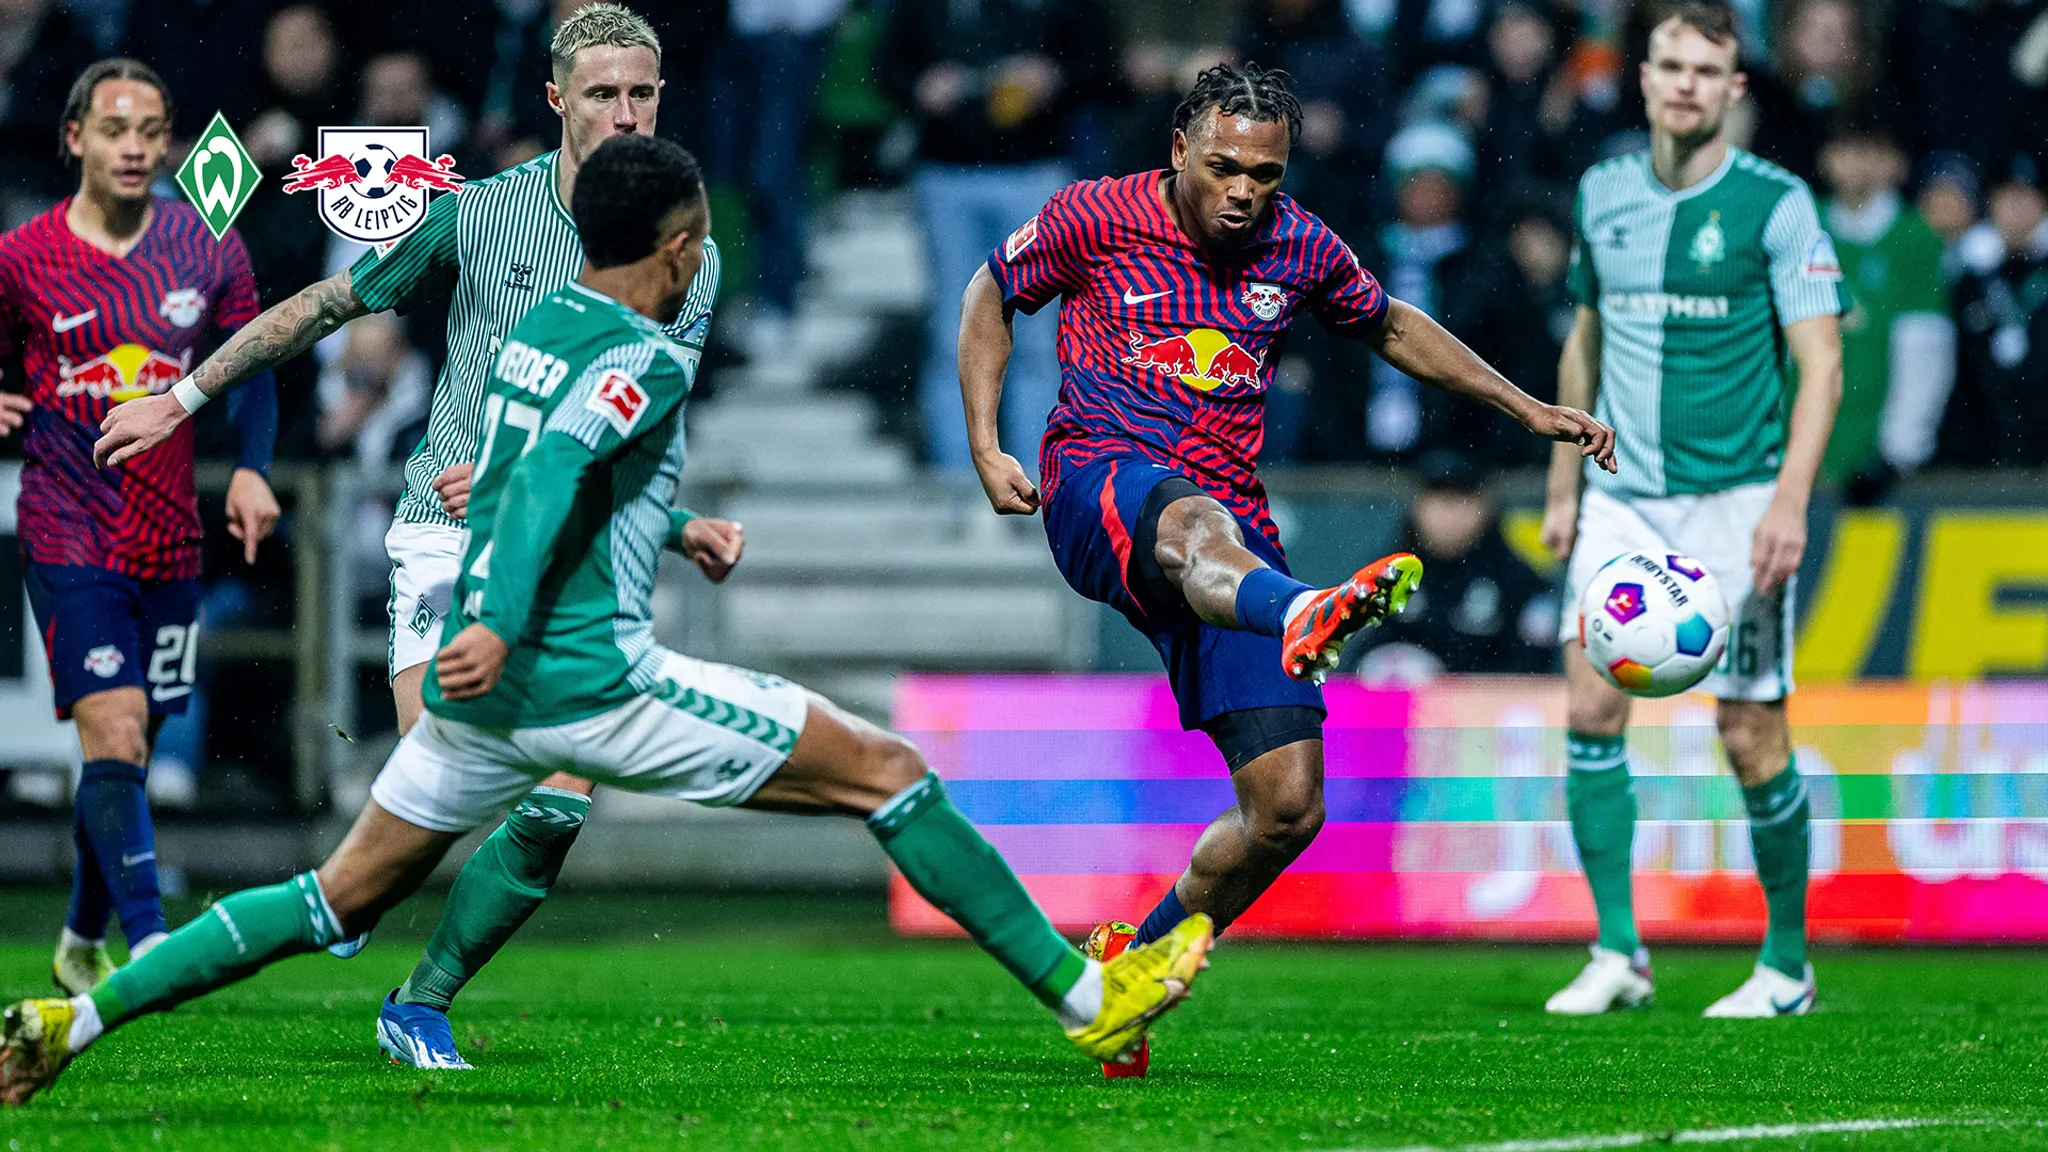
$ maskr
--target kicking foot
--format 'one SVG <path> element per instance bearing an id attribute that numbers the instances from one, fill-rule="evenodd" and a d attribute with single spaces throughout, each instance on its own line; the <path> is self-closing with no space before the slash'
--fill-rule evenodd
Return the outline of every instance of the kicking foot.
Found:
<path id="1" fill-rule="evenodd" d="M 1168 935 L 1147 945 L 1129 949 L 1102 965 L 1103 998 L 1101 1007 L 1092 1023 L 1067 1030 L 1068 1038 L 1087 1055 L 1099 1061 L 1114 1061 L 1137 1045 L 1152 1023 L 1186 999 L 1196 976 L 1205 967 L 1214 936 L 1214 923 L 1208 915 L 1198 912 L 1174 928 Z"/>
<path id="2" fill-rule="evenodd" d="M 1639 949 L 1634 956 L 1596 946 L 1591 949 L 1592 959 L 1575 979 L 1546 1002 L 1545 1008 L 1548 1013 L 1567 1015 L 1596 1015 L 1616 1009 L 1632 1009 L 1649 1005 L 1653 1001 L 1654 985 L 1647 952 Z"/>
<path id="3" fill-rule="evenodd" d="M 377 1035 L 380 1048 L 388 1055 L 392 1063 L 429 1070 L 470 1070 L 474 1067 L 460 1057 L 446 1012 L 426 1005 L 396 1003 L 394 990 L 385 1000 L 377 1022 Z"/>
<path id="4" fill-rule="evenodd" d="M 1814 1006 L 1817 986 L 1811 963 L 1805 966 L 1803 979 L 1795 979 L 1759 962 L 1749 978 L 1737 989 L 1708 1007 L 1702 1015 L 1709 1018 L 1761 1018 L 1809 1014 Z"/>
<path id="5" fill-rule="evenodd" d="M 1419 586 L 1423 569 L 1422 562 L 1412 554 L 1396 552 L 1361 569 L 1343 584 L 1314 593 L 1314 598 L 1288 618 L 1283 634 L 1283 667 L 1289 677 L 1319 683 L 1336 665 L 1346 639 L 1365 627 L 1378 624 L 1401 610 Z"/>
<path id="6" fill-rule="evenodd" d="M 53 958 L 52 979 L 55 987 L 67 997 L 82 995 L 113 972 L 115 967 L 111 960 L 103 940 L 91 940 L 81 937 L 67 927 L 62 932 Z"/>
<path id="7" fill-rule="evenodd" d="M 1127 922 L 1106 921 L 1096 925 L 1085 942 L 1083 952 L 1088 958 L 1106 962 L 1124 953 L 1138 930 Z M 1143 1078 L 1149 1067 L 1149 1036 L 1145 1036 L 1118 1060 L 1103 1062 L 1102 1069 L 1105 1078 Z"/>
<path id="8" fill-rule="evenodd" d="M 27 999 L 6 1008 L 0 1016 L 0 1104 L 17 1107 L 26 1103 L 34 1094 L 52 1084 L 74 1055 L 69 1044 L 74 1011 L 69 999 Z"/>

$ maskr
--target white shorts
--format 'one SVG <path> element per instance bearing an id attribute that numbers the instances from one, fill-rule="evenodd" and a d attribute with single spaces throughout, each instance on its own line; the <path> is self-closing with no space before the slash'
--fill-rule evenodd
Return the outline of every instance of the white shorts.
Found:
<path id="1" fill-rule="evenodd" d="M 504 730 L 479 727 L 426 712 L 402 740 L 372 785 L 371 796 L 385 810 L 414 825 L 436 831 L 464 832 L 495 816 L 547 776 L 559 770 L 614 787 L 717 806 L 742 804 L 786 762 L 805 723 L 810 700 L 805 689 L 781 678 L 665 652 L 658 682 L 649 691 L 610 711 L 558 726 Z"/>
<path id="2" fill-rule="evenodd" d="M 441 647 L 442 624 L 452 604 L 453 589 L 459 572 L 466 530 L 442 525 L 394 521 L 386 535 L 385 545 L 391 565 L 389 611 L 390 620 L 389 673 L 392 679 L 408 668 L 427 663 Z"/>
<path id="3" fill-rule="evenodd" d="M 1752 591 L 1751 557 L 1753 533 L 1775 493 L 1775 483 L 1761 483 L 1708 494 L 1621 499 L 1592 488 L 1584 493 L 1579 516 L 1576 543 L 1567 571 L 1567 599 L 1560 632 L 1561 641 L 1577 640 L 1577 599 L 1595 572 L 1611 558 L 1629 552 L 1674 553 L 1695 558 L 1713 575 L 1728 603 L 1731 626 L 1728 646 L 1721 661 L 1697 689 L 1722 700 L 1773 701 L 1787 697 L 1794 690 L 1792 626 L 1797 577 L 1776 593 L 1761 595 Z"/>

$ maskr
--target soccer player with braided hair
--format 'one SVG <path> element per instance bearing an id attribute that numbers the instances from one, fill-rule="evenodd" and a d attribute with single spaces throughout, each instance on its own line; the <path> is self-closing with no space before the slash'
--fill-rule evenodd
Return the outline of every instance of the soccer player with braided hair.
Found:
<path id="1" fill-rule="evenodd" d="M 1417 308 L 1391 298 L 1330 228 L 1278 189 L 1303 118 L 1285 73 L 1250 64 L 1206 69 L 1173 116 L 1170 169 L 1070 184 L 996 250 L 965 290 L 958 361 L 973 462 L 997 514 L 1043 514 L 1054 559 L 1077 592 L 1116 608 L 1160 650 L 1186 727 L 1210 735 L 1230 772 L 1237 801 L 1200 835 L 1187 868 L 1140 925 L 1103 924 L 1090 940 L 1101 952 L 1158 939 L 1191 913 L 1207 913 L 1221 930 L 1244 912 L 1311 843 L 1324 820 L 1321 679 L 1350 635 L 1400 609 L 1421 581 L 1421 562 L 1407 553 L 1382 557 L 1336 587 L 1316 589 L 1290 576 L 1255 463 L 1263 438 L 1263 408 L 1286 328 L 1305 309 L 1333 333 L 1359 340 L 1411 377 L 1505 411 L 1536 435 L 1567 444 L 1612 469 L 1612 431 L 1582 411 L 1544 404 L 1518 389 Z M 1061 297 L 1058 344 L 1063 386 L 1039 452 L 1043 491 L 997 441 L 997 411 L 1016 312 L 1032 313 Z"/>

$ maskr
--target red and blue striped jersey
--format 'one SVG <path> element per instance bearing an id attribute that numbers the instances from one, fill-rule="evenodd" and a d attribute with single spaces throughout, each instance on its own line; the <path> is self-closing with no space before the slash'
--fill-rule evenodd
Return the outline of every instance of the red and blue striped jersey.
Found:
<path id="1" fill-rule="evenodd" d="M 1335 232 L 1285 194 L 1276 194 L 1256 240 L 1226 262 L 1199 247 L 1183 233 L 1165 207 L 1162 169 L 1124 177 L 1077 182 L 1063 189 L 992 254 L 987 263 L 1009 306 L 1029 314 L 1062 297 L 1057 337 L 1062 386 L 1041 447 L 1041 484 L 1046 500 L 1056 499 L 1061 475 L 1107 453 L 1134 451 L 1177 470 L 1278 542 L 1255 466 L 1264 435 L 1264 404 L 1288 325 L 1304 307 L 1339 335 L 1379 328 L 1388 297 Z"/>
<path id="2" fill-rule="evenodd" d="M 210 332 L 230 332 L 256 317 L 259 302 L 245 247 L 233 231 L 216 241 L 194 208 L 180 200 L 157 198 L 148 229 L 126 257 L 116 257 L 75 236 L 66 221 L 69 199 L 0 237 L 0 352 L 20 350 L 31 401 L 16 528 L 30 562 L 102 567 L 140 579 L 189 579 L 201 574 L 201 531 L 193 475 L 193 423 L 185 421 L 170 441 L 112 470 L 95 468 L 92 451 L 101 421 L 115 403 L 166 391 L 196 363 L 199 343 Z"/>

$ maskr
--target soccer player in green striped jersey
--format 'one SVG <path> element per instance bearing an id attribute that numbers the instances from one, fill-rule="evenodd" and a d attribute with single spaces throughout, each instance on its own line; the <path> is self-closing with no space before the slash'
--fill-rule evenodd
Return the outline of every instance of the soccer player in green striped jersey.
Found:
<path id="1" fill-rule="evenodd" d="M 265 312 L 194 371 L 177 393 L 109 422 L 99 451 L 117 462 L 163 439 L 190 411 L 178 395 L 197 403 L 289 358 L 357 316 L 448 300 L 447 356 L 431 404 L 427 434 L 406 464 L 404 489 L 386 545 L 391 564 L 390 675 L 401 735 L 420 715 L 422 678 L 451 605 L 488 369 L 510 329 L 528 309 L 574 276 L 584 260 L 567 206 L 581 162 L 605 138 L 654 132 L 661 88 L 659 40 L 645 21 L 617 3 L 588 4 L 560 23 L 551 46 L 553 73 L 546 97 L 564 123 L 560 149 L 434 199 L 423 224 L 384 254 L 368 253 L 352 267 Z M 455 884 L 447 912 L 418 967 L 386 1009 L 415 1004 L 426 1012 L 410 1014 L 426 1039 L 392 1055 L 421 1066 L 463 1068 L 444 1015 L 455 995 L 545 899 L 589 808 L 590 783 L 565 774 L 544 780 L 472 857 Z M 673 544 L 717 582 L 739 558 L 743 543 L 738 524 L 702 516 L 679 525 Z M 718 249 L 707 240 L 704 261 L 682 310 L 667 326 L 672 337 L 702 349 L 719 285 Z"/>
<path id="2" fill-rule="evenodd" d="M 453 604 L 429 678 L 426 716 L 399 742 L 349 835 L 321 867 L 281 884 L 234 893 L 80 997 L 20 1001 L 0 1017 L 0 1103 L 22 1104 L 107 1031 L 253 974 L 268 964 L 362 934 L 419 885 L 455 840 L 562 767 L 625 789 L 713 804 L 861 817 L 903 876 L 1051 1009 L 1072 1042 L 1091 1059 L 1112 1060 L 1140 1041 L 1151 1023 L 1185 997 L 1214 939 L 1209 917 L 1197 913 L 1160 940 L 1107 961 L 1088 960 L 1058 933 L 995 849 L 957 811 L 915 747 L 788 681 L 663 650 L 650 637 L 654 573 L 684 461 L 683 409 L 697 353 L 664 334 L 698 272 L 711 216 L 694 160 L 669 142 L 629 136 L 595 149 L 571 201 L 588 262 L 575 281 L 539 302 L 508 335 L 487 379 L 467 543 Z"/>
<path id="3" fill-rule="evenodd" d="M 1804 944 L 1810 809 L 1792 754 L 1784 700 L 1790 692 L 1794 578 L 1804 549 L 1808 501 L 1841 391 L 1841 271 L 1805 183 L 1726 142 L 1725 114 L 1745 93 L 1732 14 L 1724 3 L 1686 0 L 1655 27 L 1640 77 L 1651 125 L 1651 149 L 1605 161 L 1586 172 L 1579 186 L 1571 283 L 1579 308 L 1560 363 L 1560 404 L 1591 408 L 1616 430 L 1616 474 L 1582 468 L 1576 453 L 1554 453 L 1543 530 L 1545 542 L 1568 561 L 1570 601 L 1606 561 L 1633 550 L 1688 558 L 1712 572 L 1731 606 L 1731 637 L 1725 657 L 1700 688 L 1718 699 L 1718 731 L 1742 790 L 1770 924 L 1752 978 L 1706 1011 L 1709 1016 L 1774 1016 L 1809 1011 L 1816 987 Z M 1588 1014 L 1647 1003 L 1653 992 L 1648 957 L 1636 934 L 1630 872 L 1635 809 L 1624 746 L 1630 700 L 1591 668 L 1578 641 L 1576 613 L 1568 613 L 1563 635 L 1568 692 L 1567 799 L 1574 836 L 1598 914 L 1599 938 L 1585 971 L 1546 1005 L 1553 1013 Z M 1788 347 L 1798 382 L 1788 426 Z"/>

